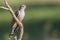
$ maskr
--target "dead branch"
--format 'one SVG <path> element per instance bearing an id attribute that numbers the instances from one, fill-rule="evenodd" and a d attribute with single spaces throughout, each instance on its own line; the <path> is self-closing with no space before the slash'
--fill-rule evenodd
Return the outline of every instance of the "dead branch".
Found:
<path id="1" fill-rule="evenodd" d="M 22 22 L 18 20 L 18 18 L 15 16 L 14 12 L 15 13 L 8 3 L 7 0 L 4 0 L 6 7 L 0 7 L 0 8 L 6 9 L 6 10 L 9 10 L 11 14 L 16 21 L 19 26 L 21 31 L 20 33 L 20 37 L 18 38 L 18 40 L 21 40 L 23 35 L 23 25 Z M 15 40 L 17 40 L 15 37 Z M 7 7 L 7 8 L 6 7 Z"/>
<path id="2" fill-rule="evenodd" d="M 0 7 L 1 8 L 6 10 L 10 10 L 8 8 L 1 6 Z"/>

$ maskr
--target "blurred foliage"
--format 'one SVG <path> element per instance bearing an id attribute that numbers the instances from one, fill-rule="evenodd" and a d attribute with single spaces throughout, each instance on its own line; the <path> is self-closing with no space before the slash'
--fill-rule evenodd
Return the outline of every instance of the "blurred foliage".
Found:
<path id="1" fill-rule="evenodd" d="M 52 38 L 52 34 L 53 30 L 55 34 L 55 30 L 57 30 L 59 34 L 58 35 L 58 40 L 60 37 L 60 31 L 59 33 L 60 29 L 60 5 L 44 5 L 40 4 L 41 0 L 8 0 L 9 4 L 10 4 L 14 11 L 18 10 L 18 8 L 20 5 L 20 4 L 24 3 L 28 4 L 26 10 L 26 14 L 25 18 L 23 22 L 24 26 L 24 31 L 25 29 L 23 40 L 43 40 L 43 35 L 44 37 L 43 33 L 45 25 L 46 26 L 48 26 L 49 23 L 51 24 L 52 28 L 50 28 L 50 30 L 49 35 L 51 40 L 55 38 L 53 36 Z M 2 9 L 0 9 L 0 40 L 10 40 L 8 38 L 10 37 L 8 37 L 10 29 L 10 25 L 12 18 L 11 14 L 9 13 L 10 12 Z M 3 0 L 0 0 L 0 6 L 5 6 Z M 50 22 L 47 24 L 48 20 Z M 44 0 L 42 1 L 45 2 Z M 34 3 L 33 5 L 31 4 Z M 47 0 L 46 1 L 47 3 Z M 58 1 L 60 2 L 59 0 Z M 38 3 L 38 4 L 37 5 L 37 3 Z M 17 34 L 18 34 L 18 33 L 17 32 Z"/>

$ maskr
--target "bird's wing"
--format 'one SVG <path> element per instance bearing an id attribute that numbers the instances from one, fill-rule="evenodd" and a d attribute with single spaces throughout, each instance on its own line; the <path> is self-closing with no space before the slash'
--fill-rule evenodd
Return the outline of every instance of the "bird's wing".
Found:
<path id="1" fill-rule="evenodd" d="M 18 11 L 15 12 L 16 18 L 18 15 Z"/>
<path id="2" fill-rule="evenodd" d="M 16 18 L 18 15 L 18 11 L 15 12 Z M 13 22 L 17 21 L 13 18 L 12 21 Z"/>

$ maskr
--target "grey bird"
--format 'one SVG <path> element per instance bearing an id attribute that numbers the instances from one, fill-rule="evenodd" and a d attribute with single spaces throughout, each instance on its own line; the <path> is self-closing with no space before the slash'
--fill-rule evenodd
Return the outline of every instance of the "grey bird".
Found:
<path id="1" fill-rule="evenodd" d="M 25 15 L 25 11 L 26 5 L 21 5 L 17 11 L 15 13 L 16 17 L 21 21 L 23 21 Z M 11 28 L 10 32 L 9 37 L 11 37 L 15 34 L 14 33 L 18 27 L 18 25 L 15 20 L 14 17 L 11 24 Z"/>

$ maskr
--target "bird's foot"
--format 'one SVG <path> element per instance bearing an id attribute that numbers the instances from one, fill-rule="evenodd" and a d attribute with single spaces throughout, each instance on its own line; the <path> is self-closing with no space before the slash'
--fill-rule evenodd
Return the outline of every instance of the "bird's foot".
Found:
<path id="1" fill-rule="evenodd" d="M 9 34 L 9 39 L 13 37 L 14 34 Z"/>

